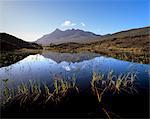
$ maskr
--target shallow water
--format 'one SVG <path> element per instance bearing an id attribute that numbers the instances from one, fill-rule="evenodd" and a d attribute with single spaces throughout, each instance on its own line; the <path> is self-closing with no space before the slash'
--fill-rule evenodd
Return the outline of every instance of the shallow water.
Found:
<path id="1" fill-rule="evenodd" d="M 89 87 L 90 86 L 90 82 L 92 78 L 93 72 L 100 73 L 104 73 L 106 77 L 107 75 L 110 71 L 113 71 L 115 75 L 126 74 L 130 72 L 135 73 L 137 74 L 137 78 L 138 84 L 139 85 L 144 88 L 148 88 L 149 86 L 149 81 L 150 65 L 141 64 L 135 63 L 119 60 L 113 58 L 101 56 L 97 54 L 87 53 L 72 54 L 66 53 L 60 53 L 50 52 L 48 53 L 43 53 L 42 55 L 38 54 L 34 55 L 31 55 L 16 63 L 9 66 L 0 68 L 0 80 L 5 79 L 10 79 L 8 80 L 13 81 L 16 83 L 22 81 L 27 82 L 25 81 L 32 80 L 38 80 L 44 82 L 49 82 L 49 83 L 53 81 L 54 77 L 60 77 L 60 76 L 67 80 L 68 80 L 74 75 L 76 76 L 76 80 L 77 84 L 81 89 L 85 89 Z"/>

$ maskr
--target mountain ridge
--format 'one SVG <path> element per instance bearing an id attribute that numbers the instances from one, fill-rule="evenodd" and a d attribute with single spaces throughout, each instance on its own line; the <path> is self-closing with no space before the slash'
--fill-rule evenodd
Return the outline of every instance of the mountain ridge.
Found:
<path id="1" fill-rule="evenodd" d="M 84 31 L 79 29 L 68 29 L 64 31 L 61 30 L 57 28 L 52 33 L 44 35 L 44 36 L 40 38 L 36 41 L 34 41 L 38 44 L 45 46 L 49 46 L 51 44 L 55 44 L 55 45 L 59 44 L 72 42 L 77 43 L 82 43 L 80 44 L 86 43 L 90 43 L 100 41 L 111 39 L 128 37 L 132 37 L 140 35 L 148 35 L 150 30 L 150 26 L 148 26 L 146 27 L 137 28 L 126 30 L 120 31 L 115 33 L 103 35 L 99 35 L 88 31 Z"/>
<path id="2" fill-rule="evenodd" d="M 47 45 L 52 44 L 50 43 L 57 44 L 71 42 L 75 42 L 80 43 L 87 42 L 98 37 L 99 37 L 101 36 L 88 31 L 84 31 L 79 29 L 68 29 L 64 31 L 60 30 L 61 29 L 55 28 L 57 29 L 52 32 L 53 33 L 47 34 L 37 40 L 36 43 L 43 45 Z"/>
<path id="3" fill-rule="evenodd" d="M 46 47 L 47 50 L 59 52 L 64 53 L 62 52 L 67 52 L 74 53 L 86 51 L 92 52 L 104 55 L 121 59 L 126 60 L 145 63 L 147 64 L 150 63 L 149 56 L 150 58 L 150 27 L 142 27 L 144 28 L 134 29 L 118 32 L 113 34 L 109 34 L 104 36 L 99 37 L 95 39 L 94 38 L 94 42 L 80 43 L 71 42 L 58 44 L 53 44 L 50 46 Z"/>

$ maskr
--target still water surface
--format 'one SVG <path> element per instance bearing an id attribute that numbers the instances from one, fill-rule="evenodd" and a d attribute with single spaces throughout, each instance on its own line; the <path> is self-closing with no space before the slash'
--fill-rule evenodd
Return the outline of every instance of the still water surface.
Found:
<path id="1" fill-rule="evenodd" d="M 61 53 L 49 52 L 47 53 L 43 53 L 42 55 L 38 54 L 34 55 L 30 55 L 18 62 L 9 66 L 0 68 L 0 80 L 5 79 L 10 79 L 8 80 L 13 81 L 16 83 L 22 81 L 27 82 L 25 81 L 32 80 L 37 80 L 43 82 L 47 82 L 51 83 L 53 81 L 54 77 L 58 77 L 60 76 L 67 80 L 68 80 L 74 75 L 76 76 L 76 80 L 77 84 L 79 87 L 84 89 L 89 87 L 91 79 L 92 79 L 93 72 L 99 73 L 103 73 L 107 76 L 108 72 L 113 71 L 115 75 L 125 74 L 130 72 L 135 73 L 137 74 L 137 78 L 138 84 L 139 85 L 144 88 L 148 88 L 149 86 L 149 81 L 150 65 L 134 63 L 115 59 L 113 58 L 101 56 L 99 54 L 85 53 L 73 54 L 65 53 Z"/>

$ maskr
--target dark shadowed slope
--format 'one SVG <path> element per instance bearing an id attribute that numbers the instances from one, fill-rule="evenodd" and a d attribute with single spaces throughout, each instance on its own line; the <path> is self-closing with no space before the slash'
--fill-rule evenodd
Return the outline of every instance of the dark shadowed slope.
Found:
<path id="1" fill-rule="evenodd" d="M 6 33 L 0 33 L 0 47 L 1 45 L 0 50 L 16 50 L 24 48 L 31 49 L 41 49 L 43 48 L 39 45 L 35 43 L 30 43 L 22 40 L 14 36 L 10 35 Z"/>
<path id="2" fill-rule="evenodd" d="M 81 43 L 85 43 L 93 41 L 96 38 L 101 36 L 95 34 L 91 32 L 87 32 L 82 30 L 77 29 L 73 29 L 64 31 L 62 31 L 58 29 L 55 30 L 55 31 L 49 34 L 45 35 L 41 38 L 36 41 L 36 43 L 41 44 L 46 46 L 50 44 L 58 44 L 70 42 Z"/>

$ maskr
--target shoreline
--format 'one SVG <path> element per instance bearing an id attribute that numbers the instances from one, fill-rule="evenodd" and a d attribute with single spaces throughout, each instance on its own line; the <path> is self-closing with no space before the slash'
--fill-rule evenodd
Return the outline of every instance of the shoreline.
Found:
<path id="1" fill-rule="evenodd" d="M 66 49 L 62 48 L 58 48 L 57 46 L 53 47 L 45 47 L 45 49 L 44 50 L 30 49 L 24 49 L 12 51 L 1 51 L 0 56 L 0 67 L 7 66 L 9 65 L 17 62 L 28 56 L 28 55 L 41 54 L 44 52 L 50 52 L 67 53 L 72 53 L 70 54 L 76 53 L 87 52 L 96 53 L 104 56 L 111 57 L 116 59 L 128 61 L 137 63 L 146 64 L 150 64 L 150 60 L 149 59 L 150 55 L 149 53 L 137 54 L 130 52 L 121 52 L 106 50 L 101 51 L 96 49 L 84 49 L 83 47 L 74 49 L 75 48 L 71 48 L 71 47 L 67 49 L 66 47 Z"/>

